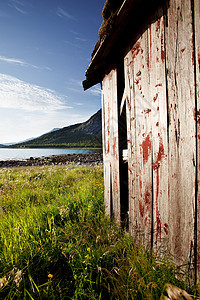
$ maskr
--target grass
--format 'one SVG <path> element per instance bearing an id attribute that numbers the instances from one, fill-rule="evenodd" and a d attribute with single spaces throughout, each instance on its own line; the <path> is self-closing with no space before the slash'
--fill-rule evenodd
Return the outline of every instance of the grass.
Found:
<path id="1" fill-rule="evenodd" d="M 104 215 L 103 192 L 103 170 L 99 168 L 91 168 L 67 166 L 38 167 L 7 169 L 0 169 L 0 299 L 114 299 L 159 299 L 166 282 L 174 284 L 182 288 L 186 288 L 185 282 L 178 280 L 175 268 L 166 260 L 161 261 L 155 256 L 133 241 L 129 234 L 119 228 Z"/>

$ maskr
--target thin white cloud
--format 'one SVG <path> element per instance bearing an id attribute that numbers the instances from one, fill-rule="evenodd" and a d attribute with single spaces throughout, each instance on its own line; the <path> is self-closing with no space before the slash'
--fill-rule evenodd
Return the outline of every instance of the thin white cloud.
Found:
<path id="1" fill-rule="evenodd" d="M 48 89 L 32 84 L 23 81 L 11 76 L 0 73 L 0 108 L 6 108 L 19 109 L 29 111 L 36 111 L 51 112 L 56 110 L 67 109 L 65 108 L 72 108 L 64 103 L 64 97 L 58 95 L 55 91 Z"/>
<path id="2" fill-rule="evenodd" d="M 47 67 L 41 67 L 28 63 L 22 59 L 14 58 L 9 58 L 4 56 L 0 56 L 0 62 L 3 62 L 13 64 L 19 65 L 25 67 L 29 67 L 37 69 L 45 69 L 49 71 L 51 71 L 51 68 Z"/>
<path id="3" fill-rule="evenodd" d="M 73 30 L 69 30 L 70 34 L 71 32 L 72 34 L 77 36 L 78 34 L 79 36 L 79 33 Z"/>
<path id="4" fill-rule="evenodd" d="M 76 40 L 79 41 L 83 42 L 87 42 L 88 40 L 84 38 L 75 37 Z"/>
<path id="5" fill-rule="evenodd" d="M 56 13 L 59 17 L 62 17 L 76 21 L 76 18 L 70 14 L 66 11 L 64 10 L 60 7 L 58 7 Z"/>
<path id="6" fill-rule="evenodd" d="M 85 103 L 77 102 L 73 104 L 75 104 L 75 105 L 79 106 L 83 106 L 84 104 Z"/>
<path id="7" fill-rule="evenodd" d="M 17 10 L 19 13 L 23 14 L 27 14 L 27 12 L 25 8 L 25 6 L 26 6 L 24 2 L 19 0 L 9 0 L 9 6 Z"/>
<path id="8" fill-rule="evenodd" d="M 95 86 L 87 90 L 86 93 L 96 96 L 100 96 L 101 94 L 101 89 L 98 85 L 96 86 Z"/>

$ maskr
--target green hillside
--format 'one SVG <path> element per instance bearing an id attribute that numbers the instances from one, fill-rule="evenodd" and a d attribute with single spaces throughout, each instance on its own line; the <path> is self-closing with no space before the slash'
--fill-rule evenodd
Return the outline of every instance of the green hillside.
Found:
<path id="1" fill-rule="evenodd" d="M 10 146 L 16 148 L 27 148 L 62 147 L 93 147 L 98 148 L 102 146 L 102 137 L 101 114 L 101 109 L 89 119 L 85 123 L 80 123 L 62 128 L 45 134 L 37 138 L 24 142 Z"/>

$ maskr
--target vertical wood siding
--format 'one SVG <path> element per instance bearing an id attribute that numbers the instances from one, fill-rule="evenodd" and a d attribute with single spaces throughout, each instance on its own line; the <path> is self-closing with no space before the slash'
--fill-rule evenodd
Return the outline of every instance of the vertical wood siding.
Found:
<path id="1" fill-rule="evenodd" d="M 169 6 L 161 8 L 155 13 L 148 27 L 129 48 L 124 57 L 124 68 L 125 88 L 122 102 L 126 104 L 127 124 L 129 199 L 129 228 L 131 233 L 143 243 L 161 253 L 168 251 L 174 258 L 175 264 L 185 267 L 191 276 L 200 276 L 200 190 L 198 186 L 200 178 L 200 100 L 200 0 L 169 0 Z M 116 70 L 114 69 L 103 79 L 102 96 L 103 130 L 105 180 L 105 200 L 106 212 L 113 215 L 120 224 L 120 209 L 118 125 L 117 82 Z"/>
<path id="2" fill-rule="evenodd" d="M 150 96 L 152 108 L 151 114 L 152 116 L 152 153 L 153 159 L 152 163 L 153 183 L 153 233 L 154 231 L 153 240 L 153 247 L 158 251 L 163 252 L 166 248 L 166 244 L 168 232 L 168 201 L 166 201 L 168 197 L 168 180 L 166 175 L 168 172 L 168 151 L 167 128 L 167 104 L 166 93 L 165 70 L 165 56 L 164 33 L 164 17 L 160 17 L 149 27 L 149 38 L 151 42 L 149 49 L 150 53 L 150 68 L 151 72 L 150 77 Z"/>
<path id="3" fill-rule="evenodd" d="M 200 278 L 200 185 L 199 187 L 200 181 L 200 4 L 199 0 L 195 0 L 194 2 L 193 13 L 193 20 L 194 28 L 193 26 L 194 34 L 194 54 L 195 62 L 194 60 L 195 66 L 195 84 L 196 88 L 195 92 L 196 100 L 196 109 L 194 112 L 194 114 L 196 122 L 196 126 L 197 134 L 196 132 L 197 153 L 197 157 L 198 159 L 196 163 L 197 166 L 196 171 L 197 180 L 196 185 L 197 183 L 196 190 L 196 203 L 197 207 L 196 216 L 196 226 L 195 230 L 196 230 L 195 234 L 196 242 L 197 249 L 195 253 L 196 257 L 195 258 L 197 265 L 197 272 Z"/>
<path id="4" fill-rule="evenodd" d="M 169 243 L 170 249 L 179 265 L 188 264 L 188 270 L 193 269 L 194 255 L 194 233 L 195 209 L 195 192 L 196 146 L 196 121 L 194 120 L 195 104 L 194 60 L 193 53 L 193 37 L 191 1 L 171 0 L 168 12 L 168 27 L 166 27 L 166 66 L 167 70 L 169 129 L 169 171 L 168 175 L 169 181 L 169 233 Z"/>
<path id="5" fill-rule="evenodd" d="M 117 73 L 116 69 L 112 69 L 108 75 L 106 75 L 102 83 L 102 107 L 103 141 L 104 169 L 105 195 L 105 210 L 108 215 L 113 215 L 116 221 L 120 224 L 120 191 L 119 168 L 119 154 L 118 131 L 118 112 L 117 89 Z"/>
<path id="6" fill-rule="evenodd" d="M 149 60 L 148 43 L 148 34 L 146 31 L 143 36 L 137 41 L 137 43 L 125 58 L 125 90 L 124 97 L 126 98 L 127 116 L 128 151 L 129 193 L 129 223 L 131 232 L 136 233 L 142 242 L 150 246 L 151 242 L 151 231 L 150 231 L 152 219 L 152 176 L 151 167 L 152 163 L 151 152 L 152 137 L 150 109 L 151 105 L 149 102 L 149 88 L 150 78 L 148 60 Z"/>

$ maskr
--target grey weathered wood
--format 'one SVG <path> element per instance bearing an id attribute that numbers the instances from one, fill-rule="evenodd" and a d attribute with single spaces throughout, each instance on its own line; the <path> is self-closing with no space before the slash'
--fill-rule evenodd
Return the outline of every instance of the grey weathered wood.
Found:
<path id="1" fill-rule="evenodd" d="M 135 154 L 137 157 L 137 175 L 138 179 L 136 208 L 138 212 L 138 227 L 139 239 L 143 238 L 143 242 L 151 244 L 152 204 L 152 172 L 151 168 L 152 164 L 152 157 L 151 153 L 152 149 L 152 141 L 151 118 L 151 110 L 149 82 L 149 62 L 148 33 L 146 30 L 138 40 L 131 51 L 133 58 L 133 85 L 135 93 L 135 102 L 136 124 L 136 150 Z"/>
<path id="2" fill-rule="evenodd" d="M 195 212 L 195 169 L 196 161 L 195 128 L 194 114 L 195 108 L 195 92 L 193 54 L 193 38 L 191 1 L 187 0 L 183 1 L 179 0 L 170 0 L 167 19 L 166 35 L 165 39 L 166 47 L 166 57 L 168 105 L 169 123 L 168 132 L 169 154 L 169 243 L 170 253 L 174 256 L 176 264 L 180 265 L 188 263 L 190 269 L 193 267 L 194 226 Z"/>
<path id="3" fill-rule="evenodd" d="M 151 242 L 152 212 L 152 173 L 151 168 L 152 164 L 151 153 L 151 108 L 149 93 L 149 62 L 148 39 L 148 32 L 145 32 L 138 40 L 137 42 L 128 53 L 125 58 L 125 92 L 124 97 L 126 98 L 127 116 L 128 149 L 129 155 L 128 172 L 129 170 L 129 223 L 132 234 L 137 234 L 139 240 L 150 246 Z"/>
<path id="4" fill-rule="evenodd" d="M 108 85 L 107 80 L 108 82 L 108 78 L 105 78 L 102 84 L 102 92 L 101 96 L 102 102 L 102 134 L 103 150 L 104 170 L 104 198 L 105 208 L 105 212 L 109 217 L 111 214 L 111 182 L 110 178 L 111 174 L 109 158 L 109 153 L 108 149 L 109 147 L 108 136 L 109 122 L 110 118 L 109 114 L 110 114 L 108 107 L 109 103 L 109 99 L 107 98 L 107 94 L 106 90 Z"/>
<path id="5" fill-rule="evenodd" d="M 197 133 L 196 132 L 197 153 L 198 161 L 196 162 L 197 174 L 197 180 L 196 184 L 199 185 L 200 181 L 200 126 L 200 2 L 199 0 L 195 0 L 194 3 L 194 11 L 193 18 L 195 34 L 194 37 L 194 54 L 195 71 L 196 79 L 195 77 L 196 83 L 195 81 L 196 87 L 195 93 L 196 99 L 196 111 L 193 113 L 195 114 Z M 196 186 L 196 191 L 197 195 L 196 202 L 197 200 L 196 206 L 197 204 L 196 210 L 197 208 L 196 218 L 197 216 L 196 225 L 196 239 L 197 237 L 196 243 L 197 247 L 196 254 L 197 268 L 197 272 L 198 282 L 200 278 L 200 187 Z"/>
<path id="6" fill-rule="evenodd" d="M 137 200 L 137 183 L 138 179 L 136 175 L 137 168 L 135 151 L 136 147 L 136 128 L 135 105 L 135 95 L 133 87 L 133 76 L 132 59 L 131 52 L 127 52 L 129 53 L 125 57 L 124 62 L 125 84 L 124 98 L 126 102 L 126 107 L 127 129 L 127 133 L 128 155 L 128 183 L 129 205 L 129 229 L 132 235 L 137 235 L 138 228 L 137 223 L 137 215 L 138 213 L 135 207 L 135 204 Z"/>
<path id="7" fill-rule="evenodd" d="M 113 199 L 115 199 L 115 201 L 113 201 L 113 214 L 115 219 L 118 224 L 120 224 L 121 218 L 120 196 L 120 188 L 119 167 L 119 147 L 118 126 L 118 109 L 117 88 L 117 71 L 113 70 L 112 74 L 111 87 L 112 94 L 111 111 L 111 136 L 110 145 L 111 157 L 112 179 L 112 191 Z"/>
<path id="8" fill-rule="evenodd" d="M 153 246 L 156 251 L 162 251 L 166 249 L 168 237 L 168 193 L 168 152 L 167 129 L 167 110 L 166 87 L 165 64 L 164 26 L 164 19 L 162 10 L 156 12 L 156 21 L 150 25 L 148 30 L 149 32 L 150 71 L 151 69 L 150 78 L 150 92 L 152 115 L 152 138 L 153 160 L 152 166 L 153 178 L 153 230 L 154 234 L 153 239 Z"/>
<path id="9" fill-rule="evenodd" d="M 102 106 L 103 138 L 103 142 L 104 170 L 105 192 L 105 210 L 108 215 L 113 215 L 117 223 L 120 223 L 120 191 L 119 168 L 119 154 L 118 131 L 118 114 L 117 91 L 117 73 L 116 69 L 112 69 L 105 77 L 102 83 Z"/>

